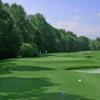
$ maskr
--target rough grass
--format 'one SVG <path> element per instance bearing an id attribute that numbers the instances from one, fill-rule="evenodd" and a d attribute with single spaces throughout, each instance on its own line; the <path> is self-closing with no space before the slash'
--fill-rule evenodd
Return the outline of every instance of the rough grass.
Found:
<path id="1" fill-rule="evenodd" d="M 93 74 L 85 73 L 73 72 L 65 69 L 85 68 L 98 67 L 100 67 L 100 52 L 92 52 L 86 51 L 88 52 L 67 53 L 65 53 L 55 54 L 55 53 L 44 56 L 37 58 L 26 58 L 12 59 L 4 60 L 0 61 L 0 100 L 100 100 L 100 74 Z M 79 79 L 83 80 L 80 82 L 78 82 Z"/>

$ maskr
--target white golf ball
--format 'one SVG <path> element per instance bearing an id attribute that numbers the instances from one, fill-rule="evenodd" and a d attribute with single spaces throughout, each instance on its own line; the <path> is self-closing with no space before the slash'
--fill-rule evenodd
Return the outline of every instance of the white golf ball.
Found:
<path id="1" fill-rule="evenodd" d="M 80 80 L 79 78 L 78 82 L 82 82 L 81 78 Z"/>

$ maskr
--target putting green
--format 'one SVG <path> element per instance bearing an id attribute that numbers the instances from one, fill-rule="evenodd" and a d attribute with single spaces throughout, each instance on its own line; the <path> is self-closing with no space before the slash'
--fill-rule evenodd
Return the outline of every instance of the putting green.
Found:
<path id="1" fill-rule="evenodd" d="M 62 53 L 56 54 L 54 53 L 47 56 L 40 57 L 36 58 L 24 58 L 12 59 L 0 61 L 0 68 L 1 66 L 0 73 L 0 100 L 100 100 L 100 74 L 94 73 L 96 74 L 88 73 L 84 73 L 71 71 L 68 69 L 88 68 L 99 68 L 100 66 L 100 52 L 94 52 L 96 51 L 92 52 L 87 52 L 67 53 Z"/>

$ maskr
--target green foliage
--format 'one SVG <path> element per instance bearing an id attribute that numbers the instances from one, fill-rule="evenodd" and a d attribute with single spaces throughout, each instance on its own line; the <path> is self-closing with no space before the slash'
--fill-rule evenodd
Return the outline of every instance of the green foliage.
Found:
<path id="1" fill-rule="evenodd" d="M 90 40 L 86 37 L 85 36 L 81 36 L 78 38 L 80 45 L 79 46 L 79 50 L 84 51 L 90 50 L 89 43 L 90 45 Z"/>
<path id="2" fill-rule="evenodd" d="M 22 57 L 32 57 L 40 55 L 38 53 L 38 51 L 36 45 L 32 45 L 28 43 L 22 43 L 22 44 L 21 48 L 20 53 Z"/>
<path id="3" fill-rule="evenodd" d="M 30 22 L 33 27 L 37 30 L 37 33 L 35 33 L 35 42 L 39 48 L 40 51 L 45 52 L 46 49 L 48 52 L 54 52 L 55 50 L 56 42 L 55 37 L 54 28 L 52 28 L 52 26 L 48 24 L 43 16 L 44 15 L 38 14 L 37 14 L 33 16 L 29 16 Z"/>
<path id="4" fill-rule="evenodd" d="M 90 46 L 91 50 L 100 50 L 100 38 L 96 38 L 96 40 L 91 41 Z"/>
<path id="5" fill-rule="evenodd" d="M 31 31 L 34 29 L 32 29 L 30 24 L 29 23 L 27 19 L 27 16 L 25 11 L 23 7 L 14 3 L 15 4 L 13 4 L 9 7 L 9 11 L 11 15 L 14 20 L 15 24 L 16 22 L 16 26 L 19 30 L 20 35 L 21 34 L 23 41 L 24 42 L 31 43 L 33 38 L 32 39 Z"/>
<path id="6" fill-rule="evenodd" d="M 0 0 L 0 10 L 2 7 L 2 1 Z"/>
<path id="7" fill-rule="evenodd" d="M 1 59 L 4 58 L 16 57 L 18 55 L 21 43 L 21 39 L 19 34 L 18 34 L 14 25 L 15 25 L 13 20 L 9 14 L 10 13 L 7 13 L 2 7 L 0 10 L 0 57 Z"/>
<path id="8" fill-rule="evenodd" d="M 19 55 L 20 49 L 19 49 L 22 43 L 23 42 L 27 43 L 33 46 L 36 51 L 39 50 L 39 52 L 44 53 L 47 51 L 48 53 L 57 52 L 72 52 L 79 51 L 96 50 L 100 50 L 100 39 L 92 40 L 91 40 L 84 36 L 77 37 L 77 35 L 70 31 L 66 32 L 65 30 L 61 29 L 57 29 L 52 26 L 47 22 L 45 18 L 42 14 L 38 13 L 34 15 L 27 15 L 23 7 L 22 6 L 15 3 L 10 5 L 7 3 L 2 3 L 1 0 L 0 1 L 0 54 L 2 59 L 2 57 L 4 58 L 15 57 Z M 37 46 L 34 46 L 35 45 Z"/>

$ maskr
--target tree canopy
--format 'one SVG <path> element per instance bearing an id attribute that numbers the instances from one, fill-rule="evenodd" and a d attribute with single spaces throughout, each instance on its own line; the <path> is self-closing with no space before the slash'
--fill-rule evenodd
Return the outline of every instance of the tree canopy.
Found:
<path id="1" fill-rule="evenodd" d="M 23 7 L 22 6 L 15 3 L 10 5 L 7 3 L 3 4 L 1 0 L 0 1 L 0 58 L 7 58 L 16 57 L 22 54 L 19 52 L 23 51 L 23 53 L 31 51 L 30 56 L 34 56 L 36 52 L 36 56 L 38 52 L 45 53 L 46 50 L 48 53 L 57 52 L 72 52 L 79 51 L 96 50 L 100 50 L 100 38 L 93 40 L 90 39 L 85 36 L 81 36 L 79 37 L 74 33 L 70 31 L 66 31 L 62 29 L 57 29 L 48 23 L 45 18 L 42 14 L 38 13 L 34 15 L 27 15 Z M 30 48 L 29 51 L 26 49 Z M 33 49 L 33 53 L 32 51 Z"/>

